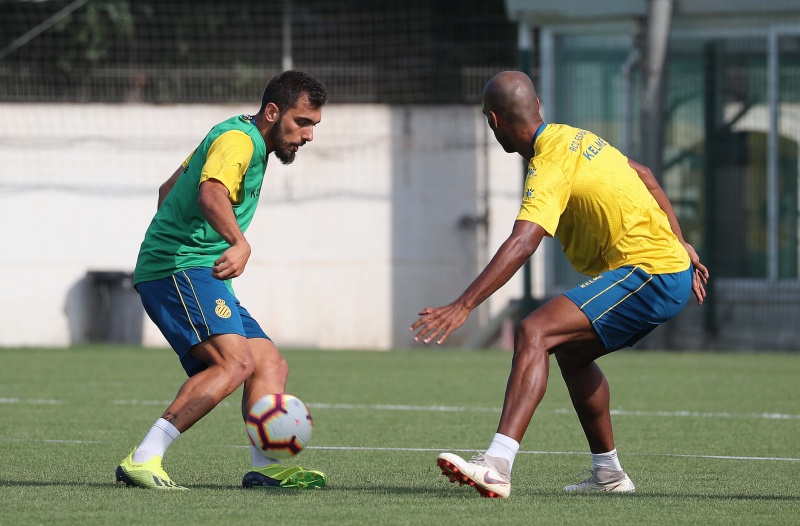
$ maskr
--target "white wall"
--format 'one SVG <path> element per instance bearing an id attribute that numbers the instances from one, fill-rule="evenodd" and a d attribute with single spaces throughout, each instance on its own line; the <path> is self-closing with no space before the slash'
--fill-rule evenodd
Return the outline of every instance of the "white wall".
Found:
<path id="1" fill-rule="evenodd" d="M 478 107 L 469 106 L 328 105 L 312 142 L 301 149 L 294 164 L 285 167 L 271 157 L 256 217 L 247 234 L 254 250 L 245 274 L 233 282 L 239 298 L 280 346 L 383 349 L 413 345 L 407 328 L 422 307 L 450 302 L 469 284 L 510 232 L 519 204 L 522 173 L 520 157 L 504 153 L 490 134 Z M 212 125 L 233 115 L 255 111 L 255 106 L 203 106 L 0 104 L 0 222 L 3 234 L 0 251 L 5 267 L 0 283 L 6 315 L 0 318 L 0 345 L 64 345 L 86 341 L 93 297 L 84 277 L 89 270 L 131 270 L 144 232 L 155 210 L 157 189 L 199 142 Z M 485 304 L 453 338 L 454 345 L 521 291 L 521 279 L 517 277 Z M 460 217 L 483 215 L 488 204 L 489 227 L 459 228 Z M 145 319 L 143 338 L 145 345 L 166 345 L 156 328 Z"/>

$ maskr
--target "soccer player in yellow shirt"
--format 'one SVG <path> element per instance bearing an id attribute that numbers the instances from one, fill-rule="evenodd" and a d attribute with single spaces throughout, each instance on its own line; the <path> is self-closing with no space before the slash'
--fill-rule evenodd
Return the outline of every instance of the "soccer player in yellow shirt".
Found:
<path id="1" fill-rule="evenodd" d="M 626 158 L 621 152 L 591 132 L 561 124 L 545 123 L 540 112 L 540 102 L 530 78 L 522 72 L 506 71 L 492 77 L 483 90 L 483 112 L 497 140 L 507 153 L 517 153 L 530 160 L 521 208 L 511 234 L 477 278 L 456 301 L 440 308 L 424 308 L 410 330 L 416 331 L 415 341 L 443 343 L 467 318 L 471 311 L 508 281 L 531 256 L 545 236 L 557 236 L 574 268 L 592 279 L 545 303 L 522 320 L 515 331 L 514 354 L 499 425 L 488 450 L 469 461 L 450 453 L 441 453 L 436 462 L 451 482 L 469 483 L 485 497 L 508 497 L 511 489 L 511 472 L 519 444 L 546 389 L 550 354 L 554 354 L 590 447 L 593 461 L 592 475 L 582 482 L 563 488 L 568 492 L 635 492 L 635 486 L 620 464 L 614 442 L 609 407 L 609 386 L 595 359 L 636 343 L 659 325 L 679 314 L 692 293 L 702 305 L 709 273 L 692 246 L 685 242 L 669 201 L 649 169 Z"/>

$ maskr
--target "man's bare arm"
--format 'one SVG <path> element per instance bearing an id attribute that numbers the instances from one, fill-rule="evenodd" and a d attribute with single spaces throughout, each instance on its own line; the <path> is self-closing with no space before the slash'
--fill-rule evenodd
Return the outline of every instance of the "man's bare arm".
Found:
<path id="1" fill-rule="evenodd" d="M 159 189 L 158 205 L 159 209 L 165 199 L 176 183 L 180 175 L 183 171 L 185 167 L 181 166 L 170 176 L 170 178 L 161 185 Z"/>
<path id="2" fill-rule="evenodd" d="M 420 317 L 411 327 L 411 331 L 419 331 L 414 338 L 415 342 L 422 338 L 425 344 L 438 337 L 437 344 L 443 343 L 451 333 L 463 324 L 471 311 L 508 281 L 533 254 L 546 234 L 545 230 L 538 224 L 526 221 L 517 220 L 510 236 L 501 246 L 487 266 L 459 298 L 451 304 L 436 308 L 428 307 L 419 312 Z"/>
<path id="3" fill-rule="evenodd" d="M 200 184 L 198 202 L 201 211 L 210 225 L 231 246 L 216 260 L 212 270 L 212 276 L 217 279 L 223 280 L 236 277 L 243 273 L 251 252 L 251 248 L 239 226 L 229 198 L 229 191 L 225 185 L 214 179 L 209 179 Z"/>
<path id="4" fill-rule="evenodd" d="M 660 208 L 664 211 L 668 218 L 672 230 L 682 243 L 686 244 L 672 206 L 668 198 L 649 168 L 634 161 L 628 160 L 629 165 L 634 169 L 649 191 L 657 202 Z"/>
<path id="5" fill-rule="evenodd" d="M 629 164 L 636 172 L 663 211 L 667 216 L 672 230 L 678 238 L 685 248 L 695 269 L 693 280 L 693 291 L 699 304 L 702 304 L 706 296 L 705 285 L 709 277 L 709 271 L 701 262 L 699 257 L 693 246 L 686 242 L 683 236 L 672 206 L 668 198 L 649 168 L 634 161 L 628 160 Z"/>

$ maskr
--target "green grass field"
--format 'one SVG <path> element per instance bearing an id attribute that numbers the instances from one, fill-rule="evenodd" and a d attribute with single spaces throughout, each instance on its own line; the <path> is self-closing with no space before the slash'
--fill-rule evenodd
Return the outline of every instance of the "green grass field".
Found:
<path id="1" fill-rule="evenodd" d="M 599 361 L 611 383 L 617 445 L 622 463 L 638 487 L 635 495 L 565 495 L 560 488 L 579 479 L 574 475 L 591 466 L 585 442 L 554 362 L 549 389 L 532 422 L 514 466 L 513 490 L 510 499 L 481 499 L 474 490 L 449 483 L 434 464 L 439 451 L 461 451 L 465 457 L 486 448 L 496 427 L 511 355 L 501 351 L 414 351 L 380 352 L 284 351 L 291 367 L 288 390 L 309 404 L 316 424 L 312 445 L 297 458 L 303 464 L 329 473 L 329 487 L 317 491 L 243 490 L 239 483 L 249 464 L 246 434 L 238 412 L 238 392 L 174 443 L 164 465 L 174 480 L 191 488 L 185 492 L 156 492 L 115 486 L 114 467 L 142 438 L 184 380 L 182 370 L 171 351 L 106 346 L 63 349 L 0 349 L 0 525 L 217 524 L 634 524 L 800 524 L 800 354 L 772 354 L 618 352 Z"/>

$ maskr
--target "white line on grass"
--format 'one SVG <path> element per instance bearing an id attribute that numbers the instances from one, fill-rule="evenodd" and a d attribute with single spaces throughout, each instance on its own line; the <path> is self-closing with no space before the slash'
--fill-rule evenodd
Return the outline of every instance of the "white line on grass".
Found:
<path id="1" fill-rule="evenodd" d="M 312 409 L 354 410 L 369 411 L 408 411 L 431 412 L 458 412 L 483 413 L 487 412 L 500 413 L 502 408 L 496 407 L 482 407 L 442 406 L 438 405 L 428 406 L 388 404 L 342 404 L 320 403 L 307 403 L 308 407 Z M 631 411 L 620 409 L 612 409 L 610 414 L 622 416 L 649 416 L 672 417 L 717 418 L 745 418 L 775 420 L 800 420 L 800 415 L 773 413 L 694 412 L 690 411 Z M 169 400 L 112 400 L 113 405 L 120 405 L 167 406 L 173 401 Z M 558 408 L 550 410 L 540 409 L 538 413 L 547 412 L 558 414 L 571 414 L 575 411 L 571 409 Z M 239 405 L 224 400 L 221 405 Z"/>
<path id="2" fill-rule="evenodd" d="M 769 460 L 786 461 L 800 461 L 800 458 L 767 457 L 760 457 L 738 456 L 708 455 L 698 455 L 676 454 L 660 454 L 657 456 L 688 458 L 705 458 L 710 459 L 733 460 L 764 460 L 771 461 Z M 637 454 L 641 456 L 647 454 Z"/>
<path id="3" fill-rule="evenodd" d="M 388 404 L 382 405 L 342 404 L 312 403 L 307 404 L 309 408 L 330 409 L 357 410 L 374 410 L 397 411 L 415 411 L 438 412 L 492 412 L 501 413 L 501 408 L 470 407 L 448 406 L 427 406 L 405 405 Z"/>
<path id="4" fill-rule="evenodd" d="M 459 449 L 409 448 L 367 447 L 335 446 L 310 446 L 306 449 L 316 450 L 371 451 L 404 452 L 438 452 L 447 451 L 463 453 L 481 453 L 476 449 Z M 760 457 L 738 456 L 704 455 L 677 454 L 661 453 L 631 453 L 629 452 L 624 455 L 637 456 L 674 457 L 685 458 L 700 458 L 730 460 L 771 461 L 790 461 L 795 462 L 800 461 L 800 458 L 782 457 Z M 586 452 L 548 451 L 531 451 L 521 450 L 517 454 L 538 455 L 590 455 Z M 246 447 L 244 446 L 233 446 L 236 447 Z"/>
<path id="5" fill-rule="evenodd" d="M 380 447 L 346 446 L 308 446 L 308 450 L 361 451 L 406 452 L 437 452 L 448 451 L 462 453 L 480 453 L 477 449 L 424 448 Z M 783 461 L 798 462 L 800 458 L 782 457 L 761 457 L 739 456 L 707 455 L 674 454 L 666 453 L 641 453 L 629 452 L 625 455 L 635 456 L 694 458 L 729 460 L 768 461 Z M 46 439 L 34 439 L 0 438 L 0 443 L 30 443 L 94 445 L 96 444 L 107 445 L 108 442 L 85 440 Z M 590 453 L 582 452 L 558 451 L 533 451 L 521 450 L 517 454 L 536 455 L 587 455 Z M 250 448 L 249 445 L 224 446 L 226 447 L 239 448 Z"/>
<path id="6" fill-rule="evenodd" d="M 679 417 L 721 418 L 750 418 L 776 420 L 793 420 L 800 419 L 800 415 L 796 415 L 773 413 L 741 413 L 719 412 L 720 413 L 704 412 L 676 411 L 677 412 L 655 411 L 637 411 L 611 410 L 611 415 L 640 416 L 656 416 Z M 557 410 L 561 412 L 567 410 Z"/>
<path id="7" fill-rule="evenodd" d="M 0 398 L 0 404 L 36 404 L 55 405 L 64 403 L 63 400 L 36 399 L 5 398 Z"/>
<path id="8" fill-rule="evenodd" d="M 311 403 L 307 405 L 311 408 L 331 409 L 364 410 L 411 411 L 463 412 L 490 412 L 501 413 L 501 408 L 462 407 L 456 406 L 423 406 L 401 405 L 373 405 Z M 672 412 L 662 411 L 629 411 L 618 409 L 613 409 L 611 415 L 634 416 L 696 417 L 707 418 L 747 418 L 770 419 L 800 419 L 800 415 L 795 415 L 771 413 L 738 413 L 722 412 L 718 413 L 681 411 Z M 550 412 L 558 414 L 573 414 L 573 409 L 552 409 Z"/>
<path id="9" fill-rule="evenodd" d="M 30 443 L 43 443 L 66 444 L 108 444 L 105 442 L 96 441 L 78 440 L 47 439 L 20 439 L 4 438 L 0 438 L 0 442 L 7 442 Z"/>

